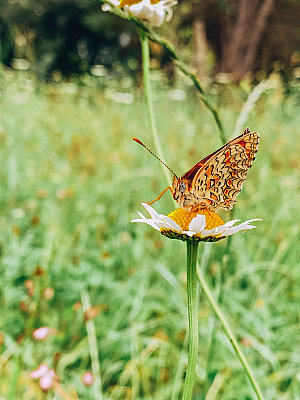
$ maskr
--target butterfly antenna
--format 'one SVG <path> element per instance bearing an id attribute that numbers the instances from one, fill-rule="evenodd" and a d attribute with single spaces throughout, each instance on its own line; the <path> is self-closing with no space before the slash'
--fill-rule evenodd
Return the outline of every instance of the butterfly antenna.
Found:
<path id="1" fill-rule="evenodd" d="M 133 137 L 134 142 L 135 141 L 141 145 L 151 154 L 159 161 L 168 169 L 169 169 L 170 172 L 178 179 L 178 178 L 174 171 L 166 164 L 155 154 L 143 143 L 138 139 L 135 137 Z"/>

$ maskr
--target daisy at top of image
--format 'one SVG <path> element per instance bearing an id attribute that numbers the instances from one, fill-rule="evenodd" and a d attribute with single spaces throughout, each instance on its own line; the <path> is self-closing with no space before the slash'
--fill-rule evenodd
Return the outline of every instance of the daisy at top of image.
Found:
<path id="1" fill-rule="evenodd" d="M 205 241 L 210 242 L 220 240 L 239 232 L 257 228 L 251 224 L 251 222 L 257 221 L 261 221 L 261 219 L 254 219 L 235 225 L 240 220 L 233 220 L 225 223 L 219 215 L 214 212 L 207 209 L 200 209 L 196 211 L 190 211 L 180 208 L 173 211 L 167 215 L 159 214 L 150 206 L 145 203 L 141 204 L 151 217 L 147 219 L 142 213 L 138 212 L 138 213 L 141 218 L 132 220 L 131 222 L 141 222 L 149 225 L 167 237 L 184 241 L 188 240 Z"/>
<path id="2" fill-rule="evenodd" d="M 125 12 L 141 19 L 148 21 L 151 25 L 156 26 L 161 26 L 165 20 L 170 21 L 173 15 L 172 6 L 177 4 L 177 0 L 107 0 L 107 4 L 102 7 L 103 11 L 109 11 L 109 4 L 118 7 L 123 8 Z"/>

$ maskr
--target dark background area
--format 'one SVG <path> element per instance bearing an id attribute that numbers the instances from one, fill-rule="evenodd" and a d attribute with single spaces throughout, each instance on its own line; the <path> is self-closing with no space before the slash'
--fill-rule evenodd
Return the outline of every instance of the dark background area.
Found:
<path id="1" fill-rule="evenodd" d="M 1 58 L 3 64 L 16 69 L 30 69 L 42 77 L 49 79 L 59 75 L 65 78 L 84 73 L 90 73 L 93 65 L 100 65 L 108 71 L 117 75 L 122 73 L 136 75 L 139 68 L 136 61 L 139 48 L 135 26 L 100 10 L 102 5 L 96 1 L 80 0 L 0 0 Z M 181 7 L 174 7 L 174 17 L 171 24 L 166 23 L 160 31 L 171 40 L 186 60 L 196 68 L 200 75 L 214 75 L 221 72 L 231 74 L 238 80 L 250 73 L 253 78 L 259 80 L 275 68 L 280 70 L 288 77 L 295 66 L 299 66 L 300 54 L 300 2 L 296 0 L 262 0 L 244 1 L 222 0 L 194 1 L 188 2 L 179 2 Z M 170 70 L 170 61 L 160 48 L 152 51 L 153 58 L 157 60 L 156 66 Z"/>

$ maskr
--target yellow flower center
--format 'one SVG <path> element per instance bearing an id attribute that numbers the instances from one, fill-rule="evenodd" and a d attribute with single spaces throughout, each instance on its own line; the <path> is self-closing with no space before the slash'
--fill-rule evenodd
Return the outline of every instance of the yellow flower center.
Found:
<path id="1" fill-rule="evenodd" d="M 120 7 L 123 7 L 127 5 L 129 6 L 140 3 L 144 0 L 119 0 L 120 2 Z M 153 5 L 157 4 L 162 0 L 150 0 L 150 3 Z"/>
<path id="2" fill-rule="evenodd" d="M 214 212 L 209 210 L 205 208 L 194 211 L 190 211 L 180 208 L 175 210 L 167 215 L 174 221 L 185 231 L 189 230 L 189 225 L 193 218 L 199 214 L 201 215 L 205 215 L 206 220 L 206 224 L 205 229 L 208 230 L 215 228 L 225 223 L 219 215 Z"/>

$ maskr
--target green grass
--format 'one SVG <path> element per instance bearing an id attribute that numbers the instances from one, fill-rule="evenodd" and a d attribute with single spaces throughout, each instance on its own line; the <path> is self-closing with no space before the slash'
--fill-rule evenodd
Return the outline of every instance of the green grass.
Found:
<path id="1" fill-rule="evenodd" d="M 2 343 L 0 349 L 0 399 L 55 399 L 54 392 L 44 395 L 28 374 L 43 361 L 56 370 L 66 391 L 86 400 L 94 399 L 93 390 L 82 385 L 81 375 L 91 368 L 86 326 L 82 309 L 76 309 L 83 290 L 88 290 L 92 305 L 104 305 L 95 320 L 104 399 L 167 400 L 180 398 L 187 358 L 186 330 L 187 326 L 185 244 L 162 237 L 148 226 L 130 223 L 141 203 L 155 198 L 166 186 L 159 163 L 130 139 L 136 136 L 152 147 L 143 95 L 139 90 L 119 88 L 119 91 L 131 91 L 134 96 L 133 104 L 119 104 L 112 101 L 110 92 L 95 86 L 77 86 L 65 83 L 56 86 L 39 83 L 27 75 L 3 71 L 1 75 L 0 126 L 0 328 Z M 300 365 L 299 318 L 300 282 L 299 265 L 300 137 L 299 95 L 296 84 L 288 98 L 277 81 L 277 87 L 263 94 L 250 114 L 246 125 L 262 134 L 258 154 L 234 210 L 234 217 L 243 220 L 261 218 L 256 230 L 236 235 L 227 252 L 227 240 L 199 246 L 200 262 L 216 298 L 221 294 L 221 307 L 231 324 L 267 400 L 275 399 L 292 400 L 300 398 L 299 371 Z M 154 91 L 159 133 L 168 163 L 179 175 L 221 144 L 213 118 L 200 102 L 192 88 L 186 88 L 187 97 L 184 102 L 169 100 L 167 88 Z M 199 315 L 199 354 L 193 400 L 202 400 L 211 384 L 221 386 L 215 399 L 230 400 L 255 399 L 254 394 L 227 339 L 218 325 L 213 346 L 210 347 L 215 318 L 204 297 L 200 294 Z M 219 109 L 229 140 L 237 117 L 249 91 L 247 87 L 240 88 L 216 86 L 209 89 Z M 60 331 L 40 344 L 32 339 L 32 330 L 41 326 L 52 326 Z M 163 214 L 174 208 L 169 193 L 153 206 Z M 45 288 L 54 289 L 53 299 L 45 298 Z M 34 285 L 34 294 L 27 289 L 29 279 Z M 229 212 L 221 215 L 229 221 Z"/>

